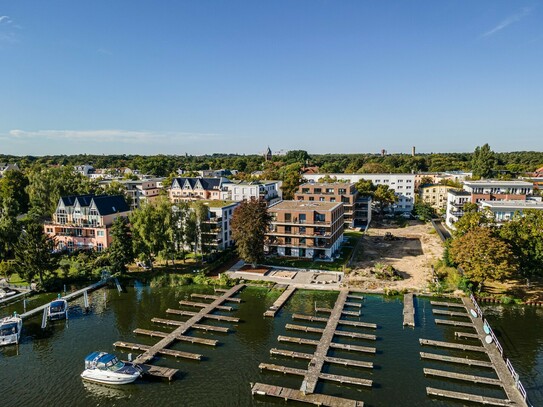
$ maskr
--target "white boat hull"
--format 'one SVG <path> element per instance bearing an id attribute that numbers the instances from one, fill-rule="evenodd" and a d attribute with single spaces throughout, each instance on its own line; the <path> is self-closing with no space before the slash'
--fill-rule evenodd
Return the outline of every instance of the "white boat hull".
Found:
<path id="1" fill-rule="evenodd" d="M 17 344 L 19 340 L 19 333 L 16 334 L 0 336 L 0 346 L 8 345 L 13 344 Z"/>
<path id="2" fill-rule="evenodd" d="M 128 384 L 133 382 L 141 375 L 137 374 L 130 375 L 126 374 L 120 374 L 113 372 L 107 372 L 102 370 L 96 369 L 86 369 L 80 376 L 84 379 L 93 382 L 105 384 L 116 385 Z"/>

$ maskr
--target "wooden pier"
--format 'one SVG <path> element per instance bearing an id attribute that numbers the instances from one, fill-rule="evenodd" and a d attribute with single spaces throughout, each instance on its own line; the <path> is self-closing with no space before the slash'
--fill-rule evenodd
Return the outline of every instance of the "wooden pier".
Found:
<path id="1" fill-rule="evenodd" d="M 349 359 L 339 358 L 326 356 L 324 359 L 327 363 L 352 367 L 373 368 L 373 363 L 364 361 Z M 296 352 L 288 350 L 283 350 L 275 348 L 270 349 L 270 354 L 275 356 L 279 355 L 280 356 L 290 357 L 296 359 L 312 360 L 313 354 L 308 353 Z"/>
<path id="2" fill-rule="evenodd" d="M 201 360 L 204 355 L 192 353 L 162 348 L 155 352 L 164 355 L 193 360 Z M 116 347 L 127 348 L 127 349 L 138 350 L 148 352 L 151 348 L 151 346 L 141 344 L 119 341 L 118 341 L 113 344 L 115 348 Z M 136 359 L 134 362 L 135 363 L 139 364 Z"/>
<path id="3" fill-rule="evenodd" d="M 404 294 L 404 305 L 403 314 L 404 318 L 403 323 L 404 326 L 408 326 L 415 327 L 415 314 L 414 301 L 414 297 L 413 293 Z"/>
<path id="4" fill-rule="evenodd" d="M 339 320 L 337 324 L 359 327 L 369 328 L 373 329 L 377 329 L 377 324 L 358 321 L 343 320 Z M 293 319 L 304 320 L 312 322 L 327 322 L 329 318 L 300 314 L 293 314 L 292 317 Z"/>
<path id="5" fill-rule="evenodd" d="M 244 284 L 239 284 L 225 291 L 222 296 L 216 299 L 211 303 L 206 305 L 195 315 L 191 317 L 186 321 L 178 323 L 177 328 L 153 346 L 146 346 L 145 349 L 140 346 L 140 350 L 144 350 L 144 353 L 138 356 L 133 362 L 137 364 L 145 364 L 152 360 L 157 354 L 167 354 L 172 350 L 166 349 L 176 341 L 179 336 L 184 336 L 191 328 L 202 329 L 207 329 L 212 328 L 216 329 L 218 327 L 205 326 L 198 323 L 217 308 L 225 301 L 234 295 L 244 287 Z M 180 351 L 171 351 L 175 353 Z M 222 328 L 224 329 L 228 330 L 228 328 Z"/>
<path id="6" fill-rule="evenodd" d="M 62 298 L 68 301 L 70 301 L 80 296 L 84 295 L 85 292 L 89 292 L 97 289 L 102 287 L 102 286 L 106 285 L 108 280 L 100 280 L 100 281 L 89 286 L 76 291 L 61 297 Z M 24 313 L 19 315 L 23 320 L 38 314 L 41 314 L 49 305 L 49 303 L 43 305 L 28 311 Z"/>
<path id="7" fill-rule="evenodd" d="M 470 382 L 471 383 L 492 385 L 496 386 L 503 387 L 502 382 L 498 379 L 472 375 L 467 374 L 463 374 L 452 372 L 434 369 L 424 368 L 423 370 L 425 375 L 438 377 L 457 380 Z"/>
<path id="8" fill-rule="evenodd" d="M 510 400 L 506 399 L 501 399 L 471 394 L 452 391 L 427 387 L 426 390 L 428 395 L 452 399 L 457 400 L 470 401 L 468 402 L 479 403 L 484 405 L 501 406 L 507 406 L 509 407 L 517 405 Z"/>
<path id="9" fill-rule="evenodd" d="M 357 316 L 355 317 L 361 316 L 361 315 L 360 311 L 352 311 L 342 310 L 341 313 L 341 315 L 352 316 Z M 320 308 L 316 307 L 315 310 L 315 312 L 329 313 L 333 313 L 334 309 L 328 308 Z"/>
<path id="10" fill-rule="evenodd" d="M 457 349 L 467 351 L 479 352 L 486 353 L 486 349 L 484 347 L 480 346 L 467 345 L 462 343 L 455 343 L 440 341 L 424 339 L 420 338 L 419 341 L 421 345 L 440 347 L 444 348 L 453 349 Z"/>
<path id="11" fill-rule="evenodd" d="M 375 335 L 359 333 L 355 332 L 343 331 L 336 330 L 333 335 L 354 338 L 372 340 L 376 340 L 377 338 Z M 288 330 L 294 330 L 307 332 L 318 333 L 324 333 L 325 329 L 313 327 L 290 324 L 288 324 L 284 327 Z"/>
<path id="12" fill-rule="evenodd" d="M 219 340 L 214 340 L 210 339 L 194 337 L 184 335 L 180 335 L 175 338 L 180 341 L 193 343 L 205 345 L 210 346 L 217 346 Z M 144 335 L 152 337 L 157 337 L 164 338 L 169 335 L 169 333 L 158 331 L 149 330 L 137 328 L 133 332 L 137 334 Z"/>
<path id="13" fill-rule="evenodd" d="M 459 312 L 449 311 L 437 309 L 433 309 L 432 312 L 433 314 L 438 315 L 454 316 L 459 317 L 469 317 L 469 315 L 465 312 Z"/>
<path id="14" fill-rule="evenodd" d="M 447 307 L 451 307 L 462 308 L 466 309 L 466 307 L 461 303 L 445 302 L 435 301 L 431 301 L 430 304 L 434 306 Z"/>
<path id="15" fill-rule="evenodd" d="M 474 328 L 473 324 L 469 322 L 454 321 L 452 320 L 435 319 L 435 324 L 449 325 L 457 327 L 467 327 Z"/>
<path id="16" fill-rule="evenodd" d="M 296 291 L 296 287 L 292 286 L 289 286 L 270 307 L 264 314 L 265 317 L 275 317 L 276 314 L 288 300 L 294 293 Z"/>
<path id="17" fill-rule="evenodd" d="M 251 391 L 253 395 L 257 395 L 274 397 L 282 399 L 286 401 L 289 400 L 325 407 L 363 407 L 364 403 L 361 401 L 354 400 L 320 394 L 305 394 L 301 391 L 295 389 L 259 383 L 256 383 L 251 385 Z"/>
<path id="18" fill-rule="evenodd" d="M 354 300 L 361 300 L 361 301 L 365 299 L 363 298 L 365 297 L 356 295 L 349 294 L 347 297 L 347 299 Z"/>
<path id="19" fill-rule="evenodd" d="M 191 298 L 199 298 L 209 300 L 215 300 L 220 298 L 220 296 L 214 295 L 208 295 L 195 293 L 191 293 Z M 240 303 L 243 301 L 239 298 L 231 297 L 233 298 L 228 298 L 224 301 L 227 302 L 233 302 Z"/>
<path id="20" fill-rule="evenodd" d="M 203 308 L 207 307 L 210 304 L 206 303 L 202 303 L 189 301 L 182 300 L 178 302 L 181 305 L 194 307 Z M 215 307 L 215 309 L 219 310 L 228 311 L 233 311 L 233 308 L 229 306 L 224 306 L 220 305 Z"/>
<path id="21" fill-rule="evenodd" d="M 478 334 L 468 333 L 455 331 L 455 337 L 460 338 L 479 339 L 481 339 Z"/>
<path id="22" fill-rule="evenodd" d="M 218 332 L 225 333 L 229 332 L 229 328 L 202 324 L 192 324 L 191 328 L 200 330 Z M 172 320 L 160 318 L 152 318 L 151 321 L 157 323 L 165 325 L 176 326 L 181 327 L 186 323 L 183 321 Z"/>
<path id="23" fill-rule="evenodd" d="M 207 314 L 203 317 L 206 319 L 210 319 L 214 320 L 232 322 L 236 323 L 240 321 L 240 319 L 236 317 L 227 316 L 212 314 Z M 181 310 L 173 309 L 167 309 L 166 312 L 167 313 L 185 316 L 194 316 L 198 314 L 197 312 Z"/>
<path id="24" fill-rule="evenodd" d="M 425 359 L 439 361 L 450 363 L 462 364 L 470 366 L 484 367 L 493 369 L 494 367 L 492 363 L 488 361 L 477 360 L 473 359 L 456 357 L 449 356 L 424 352 L 420 352 L 421 359 Z"/>
<path id="25" fill-rule="evenodd" d="M 144 375 L 147 375 L 167 379 L 171 381 L 176 373 L 178 372 L 178 369 L 169 368 L 165 367 L 148 364 L 141 364 L 137 365 L 142 369 Z"/>

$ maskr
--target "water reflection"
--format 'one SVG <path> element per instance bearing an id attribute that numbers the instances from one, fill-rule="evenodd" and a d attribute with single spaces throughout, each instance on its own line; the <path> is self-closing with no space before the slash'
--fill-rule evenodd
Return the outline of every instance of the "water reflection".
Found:
<path id="1" fill-rule="evenodd" d="M 86 391 L 97 398 L 101 398 L 105 397 L 109 399 L 118 399 L 116 400 L 125 399 L 131 397 L 131 392 L 134 389 L 129 389 L 118 386 L 99 384 L 81 380 Z M 128 387 L 134 387 L 133 385 Z"/>

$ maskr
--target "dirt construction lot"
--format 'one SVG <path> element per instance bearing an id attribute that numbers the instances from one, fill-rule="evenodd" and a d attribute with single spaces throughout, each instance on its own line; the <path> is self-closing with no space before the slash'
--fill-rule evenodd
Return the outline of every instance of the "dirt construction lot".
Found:
<path id="1" fill-rule="evenodd" d="M 399 227 L 393 224 L 382 224 L 372 225 L 366 235 L 362 237 L 361 246 L 358 251 L 350 273 L 346 276 L 348 285 L 370 291 L 375 290 L 382 290 L 386 288 L 400 290 L 404 289 L 417 290 L 426 290 L 432 278 L 431 266 L 443 256 L 443 246 L 441 241 L 431 225 L 416 221 L 409 221 L 407 227 Z M 376 274 L 385 265 L 391 265 L 402 278 L 395 281 L 390 278 L 377 278 Z M 385 238 L 387 232 L 392 235 Z"/>

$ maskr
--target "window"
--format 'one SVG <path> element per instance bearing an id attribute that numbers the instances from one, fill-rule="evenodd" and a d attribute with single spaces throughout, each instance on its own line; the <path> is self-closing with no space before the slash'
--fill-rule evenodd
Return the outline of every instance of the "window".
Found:
<path id="1" fill-rule="evenodd" d="M 292 215 L 289 213 L 285 213 L 284 218 L 286 223 L 287 222 L 291 222 L 292 218 Z"/>
<path id="2" fill-rule="evenodd" d="M 314 201 L 314 197 L 312 196 L 310 196 L 309 199 L 309 201 Z"/>
<path id="3" fill-rule="evenodd" d="M 346 194 L 346 189 L 340 188 L 339 190 L 338 188 L 338 193 L 341 194 Z"/>
<path id="4" fill-rule="evenodd" d="M 103 237 L 105 236 L 105 232 L 102 230 L 98 230 L 97 232 L 97 236 L 99 237 Z"/>
<path id="5" fill-rule="evenodd" d="M 320 197 L 319 200 L 320 201 L 322 202 L 326 200 L 325 199 L 324 197 Z"/>
<path id="6" fill-rule="evenodd" d="M 331 197 L 330 200 L 330 202 L 336 202 L 336 198 L 335 197 Z"/>
<path id="7" fill-rule="evenodd" d="M 303 214 L 303 213 L 299 215 L 299 223 L 301 224 L 305 224 L 306 222 L 306 214 Z"/>
<path id="8" fill-rule="evenodd" d="M 306 232 L 306 227 L 304 226 L 300 226 L 299 229 L 299 234 L 305 234 Z"/>
<path id="9" fill-rule="evenodd" d="M 302 193 L 305 194 L 309 194 L 310 192 L 309 188 L 302 188 Z"/>
<path id="10" fill-rule="evenodd" d="M 285 233 L 292 233 L 292 227 L 290 226 L 285 226 Z"/>
<path id="11" fill-rule="evenodd" d="M 299 240 L 299 244 L 302 245 L 306 245 L 306 238 L 300 238 Z"/>
<path id="12" fill-rule="evenodd" d="M 314 191 L 315 194 L 321 194 L 322 191 L 321 188 L 315 188 Z"/>

